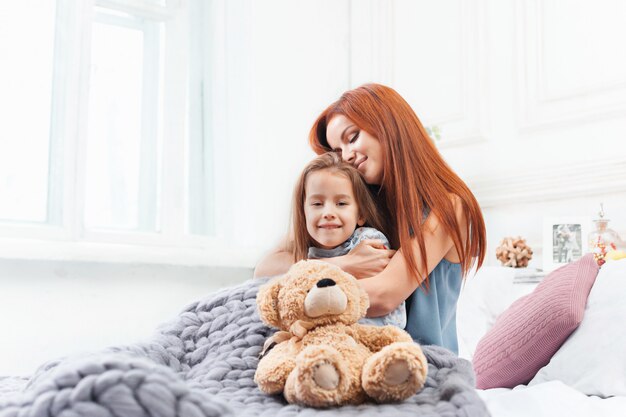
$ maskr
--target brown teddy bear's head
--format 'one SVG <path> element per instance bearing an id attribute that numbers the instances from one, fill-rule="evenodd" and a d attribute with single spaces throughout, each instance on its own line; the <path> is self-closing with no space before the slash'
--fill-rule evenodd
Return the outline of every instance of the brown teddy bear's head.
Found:
<path id="1" fill-rule="evenodd" d="M 257 302 L 261 318 L 266 324 L 288 331 L 292 324 L 299 320 L 303 320 L 318 325 L 325 325 L 333 323 L 353 324 L 365 315 L 369 305 L 369 300 L 367 294 L 358 283 L 355 278 L 338 267 L 322 261 L 306 260 L 294 264 L 285 275 L 274 279 L 260 288 L 257 297 Z"/>

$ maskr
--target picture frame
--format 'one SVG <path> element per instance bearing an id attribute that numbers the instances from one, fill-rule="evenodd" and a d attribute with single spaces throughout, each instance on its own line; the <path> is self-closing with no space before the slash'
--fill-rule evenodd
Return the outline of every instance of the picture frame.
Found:
<path id="1" fill-rule="evenodd" d="M 589 251 L 587 239 L 590 230 L 591 218 L 582 216 L 583 217 L 557 217 L 545 218 L 543 224 L 543 267 L 544 271 L 549 272 L 569 263 L 580 259 L 583 255 Z"/>

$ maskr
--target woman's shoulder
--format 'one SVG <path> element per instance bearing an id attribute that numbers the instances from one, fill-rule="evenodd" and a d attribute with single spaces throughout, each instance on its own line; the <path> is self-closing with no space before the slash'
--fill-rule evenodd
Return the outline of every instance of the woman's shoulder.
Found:
<path id="1" fill-rule="evenodd" d="M 426 222 L 431 225 L 431 228 L 439 225 L 440 221 L 439 216 L 447 216 L 453 213 L 457 219 L 457 221 L 463 221 L 466 216 L 466 206 L 461 197 L 453 193 L 447 193 L 451 204 L 448 208 L 443 207 L 434 209 L 426 205 L 423 207 L 423 222 Z M 449 211 L 451 207 L 452 212 Z"/>
<path id="2" fill-rule="evenodd" d="M 461 207 L 463 204 L 463 199 L 457 194 L 452 192 L 448 192 L 447 194 L 448 198 L 452 204 L 453 207 L 455 208 L 460 205 Z"/>
<path id="3" fill-rule="evenodd" d="M 464 206 L 464 202 L 462 198 L 462 197 L 455 193 L 449 192 L 447 196 L 452 206 L 455 210 L 459 207 L 463 207 Z M 423 212 L 427 214 L 431 213 L 431 207 L 430 207 L 424 202 L 423 208 Z"/>
<path id="4" fill-rule="evenodd" d="M 454 193 L 448 193 L 448 197 L 450 201 L 452 210 L 456 217 L 458 221 L 463 221 L 466 217 L 467 205 L 462 198 L 462 197 Z M 431 209 L 429 207 L 425 207 L 424 212 L 427 217 L 431 213 Z"/>

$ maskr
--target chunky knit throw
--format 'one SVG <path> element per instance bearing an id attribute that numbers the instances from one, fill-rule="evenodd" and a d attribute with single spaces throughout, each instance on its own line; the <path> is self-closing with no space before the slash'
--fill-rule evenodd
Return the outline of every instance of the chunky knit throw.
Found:
<path id="1" fill-rule="evenodd" d="M 258 288 L 266 280 L 256 279 L 222 290 L 188 306 L 175 320 L 160 327 L 153 339 L 141 344 L 110 348 L 101 352 L 49 362 L 39 369 L 20 393 L 8 388 L 0 389 L 0 417 L 44 416 L 50 417 L 138 417 L 281 416 L 343 415 L 348 416 L 487 416 L 488 412 L 474 389 L 474 377 L 470 363 L 439 347 L 425 346 L 423 350 L 429 362 L 429 372 L 425 387 L 420 393 L 401 403 L 380 405 L 373 404 L 318 410 L 287 404 L 281 396 L 268 396 L 259 391 L 253 380 L 259 354 L 266 338 L 275 332 L 260 322 L 256 309 L 256 295 Z"/>

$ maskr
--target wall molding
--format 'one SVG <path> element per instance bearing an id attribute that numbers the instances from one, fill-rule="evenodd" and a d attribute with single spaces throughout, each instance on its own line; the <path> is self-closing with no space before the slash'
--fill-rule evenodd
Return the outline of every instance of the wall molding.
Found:
<path id="1" fill-rule="evenodd" d="M 436 145 L 441 149 L 469 146 L 486 142 L 489 130 L 488 115 L 489 111 L 488 100 L 490 96 L 488 89 L 489 74 L 487 50 L 488 29 L 487 20 L 487 6 L 485 0 L 479 0 L 471 4 L 463 1 L 445 4 L 451 13 L 459 17 L 458 30 L 454 44 L 458 52 L 458 67 L 454 68 L 457 79 L 458 90 L 451 91 L 455 104 L 447 106 L 445 111 L 422 118 L 426 126 L 438 126 L 441 132 L 441 138 Z M 404 61 L 400 58 L 416 55 L 414 50 L 397 51 L 397 58 L 394 62 L 394 71 L 397 82 L 402 74 L 406 85 L 411 86 L 411 74 L 406 73 L 406 62 L 412 70 L 411 64 L 415 65 L 412 60 Z M 401 2 L 394 11 L 398 21 L 401 15 L 405 24 L 397 26 L 396 30 L 414 30 L 406 25 L 406 13 L 423 13 L 429 11 L 426 6 L 413 3 L 405 9 L 401 9 Z M 427 33 L 428 37 L 448 36 L 442 26 L 442 32 Z M 418 102 L 422 96 L 419 91 L 414 91 L 412 102 Z M 416 30 L 409 35 L 422 38 L 427 34 Z M 407 98 L 411 102 L 410 92 Z"/>
<path id="2" fill-rule="evenodd" d="M 518 119 L 520 132 L 532 132 L 567 125 L 588 123 L 613 118 L 623 117 L 626 112 L 626 78 L 607 81 L 600 80 L 589 85 L 583 85 L 559 92 L 550 92 L 547 86 L 551 83 L 546 77 L 546 63 L 543 58 L 546 53 L 545 34 L 546 20 L 546 3 L 535 0 L 525 0 L 516 3 L 516 40 L 515 44 L 518 67 Z"/>
<path id="3" fill-rule="evenodd" d="M 447 119 L 433 120 L 434 124 L 440 125 L 443 131 L 443 138 L 437 145 L 440 149 L 445 149 L 478 144 L 486 141 L 487 131 L 486 117 L 488 112 L 487 105 L 488 68 L 486 64 L 487 60 L 485 43 L 487 38 L 486 11 L 486 5 L 484 1 L 479 1 L 471 5 L 464 1 L 460 2 L 461 16 L 465 16 L 459 41 L 462 45 L 462 60 L 463 66 L 460 70 L 463 106 L 462 114 Z M 451 136 L 445 137 L 446 125 L 450 126 L 453 130 Z"/>
<path id="4" fill-rule="evenodd" d="M 504 175 L 497 178 L 479 178 L 467 181 L 468 185 L 475 195 L 482 209 L 487 208 L 510 205 L 572 199 L 604 194 L 626 193 L 626 156 L 618 159 L 580 163 L 574 165 L 543 168 L 538 169 L 519 175 Z"/>
<path id="5" fill-rule="evenodd" d="M 375 82 L 393 86 L 393 68 L 395 52 L 394 13 L 394 2 L 373 0 L 351 0 L 349 4 L 350 30 L 350 81 L 351 87 L 356 87 L 364 83 Z"/>
<path id="6" fill-rule="evenodd" d="M 488 81 L 488 72 L 486 62 L 486 26 L 485 21 L 486 9 L 485 0 L 479 0 L 476 5 L 459 2 L 460 14 L 463 18 L 459 38 L 462 67 L 458 69 L 461 100 L 460 106 L 446 114 L 423 121 L 428 125 L 438 125 L 443 132 L 443 139 L 436 144 L 441 148 L 449 148 L 471 145 L 486 141 L 488 107 L 486 102 Z M 407 11 L 402 9 L 402 3 L 386 2 L 375 0 L 350 0 L 350 85 L 355 87 L 366 82 L 376 82 L 395 86 L 397 70 L 401 65 L 400 58 L 405 54 L 414 55 L 415 51 L 398 51 L 396 43 L 396 16 Z M 401 91 L 406 98 L 407 92 Z"/>
<path id="7" fill-rule="evenodd" d="M 461 16 L 465 16 L 461 39 L 459 40 L 463 46 L 463 66 L 462 70 L 463 84 L 463 116 L 456 126 L 452 125 L 457 130 L 446 139 L 445 132 L 445 121 L 442 125 L 444 130 L 444 139 L 436 145 L 441 149 L 448 149 L 476 145 L 487 141 L 489 127 L 487 120 L 489 113 L 488 99 L 489 94 L 488 90 L 489 70 L 487 63 L 487 52 L 486 41 L 488 37 L 487 26 L 487 6 L 485 1 L 481 0 L 471 3 L 460 1 Z"/>

